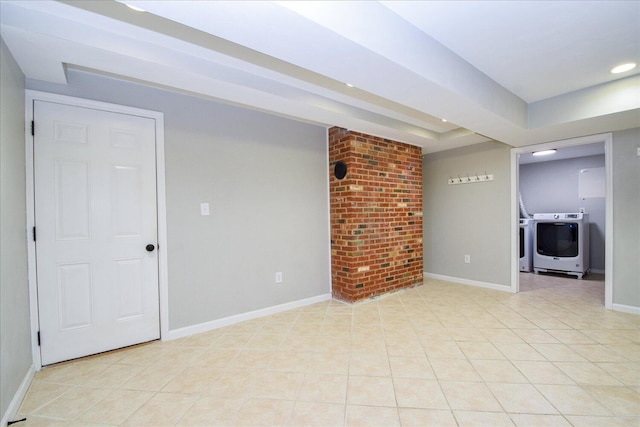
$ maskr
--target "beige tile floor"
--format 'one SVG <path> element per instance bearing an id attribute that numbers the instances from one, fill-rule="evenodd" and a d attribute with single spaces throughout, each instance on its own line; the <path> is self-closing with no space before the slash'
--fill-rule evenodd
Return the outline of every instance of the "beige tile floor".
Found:
<path id="1" fill-rule="evenodd" d="M 44 368 L 34 379 L 18 415 L 28 420 L 15 426 L 105 426 L 315 425 L 324 426 L 640 426 L 640 316 L 604 310 L 604 285 L 601 277 L 588 276 L 585 280 L 522 273 L 519 295 L 427 279 L 424 285 L 353 306 L 334 301 L 321 303 L 169 342 L 155 342 Z"/>

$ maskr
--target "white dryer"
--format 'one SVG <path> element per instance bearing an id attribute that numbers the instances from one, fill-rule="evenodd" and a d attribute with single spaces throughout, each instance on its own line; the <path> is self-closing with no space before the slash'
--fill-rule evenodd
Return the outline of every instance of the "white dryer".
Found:
<path id="1" fill-rule="evenodd" d="M 519 218 L 519 266 L 521 272 L 531 272 L 533 263 L 532 253 L 533 247 L 533 219 L 525 218 Z"/>
<path id="2" fill-rule="evenodd" d="M 589 225 L 588 214 L 578 213 L 543 213 L 534 215 L 534 241 L 533 262 L 534 272 L 558 272 L 577 276 L 579 280 L 590 270 L 589 255 Z"/>

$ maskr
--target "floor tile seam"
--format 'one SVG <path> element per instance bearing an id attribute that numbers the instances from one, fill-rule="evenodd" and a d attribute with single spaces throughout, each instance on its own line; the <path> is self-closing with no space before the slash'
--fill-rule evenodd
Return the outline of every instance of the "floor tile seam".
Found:
<path id="1" fill-rule="evenodd" d="M 110 392 L 106 394 L 102 398 L 95 402 L 83 411 L 79 413 L 74 417 L 70 418 L 62 418 L 63 421 L 74 421 L 79 419 L 82 415 L 96 407 L 100 403 L 104 400 L 115 391 L 118 389 L 109 389 L 105 388 L 89 387 L 90 388 L 105 390 L 110 390 Z M 38 409 L 39 410 L 58 399 L 66 394 L 70 393 L 74 389 L 72 388 L 47 404 L 43 406 Z M 42 415 L 38 415 L 35 411 L 31 414 L 42 418 Z M 59 419 L 59 418 L 54 417 L 44 416 L 48 418 Z M 153 397 L 151 396 L 148 398 L 150 399 Z M 79 387 L 73 387 L 78 389 Z"/>
<path id="2" fill-rule="evenodd" d="M 43 366 L 39 371 L 35 372 L 34 379 L 38 381 L 48 381 L 47 377 L 54 376 L 52 377 L 60 376 L 64 378 L 68 377 L 69 373 L 65 373 L 64 371 L 60 372 L 63 369 L 71 371 L 71 375 L 74 376 L 74 380 L 82 380 L 86 378 L 91 376 L 100 374 L 113 365 L 111 364 L 107 364 L 103 368 L 98 371 L 94 372 L 88 372 L 79 374 L 74 372 L 72 365 L 68 365 L 59 370 L 56 366 Z M 38 378 L 43 376 L 46 378 Z"/>
<path id="3" fill-rule="evenodd" d="M 566 415 L 561 413 L 553 414 L 545 414 L 517 413 L 508 413 L 509 416 L 511 420 L 514 424 L 515 426 L 519 426 L 518 425 L 513 417 L 515 415 L 535 415 L 550 416 L 548 415 L 562 417 L 567 423 L 567 425 L 572 426 L 574 426 L 574 424 L 570 422 Z"/>
<path id="4" fill-rule="evenodd" d="M 608 403 L 602 399 L 596 394 L 579 384 L 578 384 L 583 390 L 586 393 L 595 400 L 617 417 L 624 417 L 624 415 L 619 415 L 616 410 L 616 408 L 611 406 L 612 405 Z M 636 417 L 640 418 L 640 411 Z M 601 387 L 603 386 L 593 385 L 595 387 Z M 623 386 L 622 386 L 619 388 L 628 388 Z M 617 386 L 610 386 L 613 387 L 619 387 Z"/>
<path id="5" fill-rule="evenodd" d="M 295 415 L 295 411 L 298 402 L 308 403 L 310 402 L 305 401 L 301 401 L 297 400 L 296 402 L 295 400 L 292 410 L 292 414 L 284 425 L 289 426 L 294 426 L 294 424 L 292 424 L 293 416 Z M 342 404 L 343 408 L 342 419 L 342 423 L 341 425 L 345 426 L 346 424 L 346 413 L 347 407 L 346 403 Z M 334 405 L 339 405 L 341 404 L 337 404 L 328 402 L 312 402 L 315 403 Z"/>
<path id="6" fill-rule="evenodd" d="M 235 410 L 232 420 L 235 420 L 246 402 L 252 398 L 250 397 L 243 397 L 239 398 L 219 398 L 225 400 L 237 400 L 242 402 Z M 208 395 L 202 395 L 195 400 L 188 410 L 186 410 L 180 418 L 180 420 L 175 423 L 174 426 L 178 426 L 181 422 L 200 400 L 212 396 Z M 134 416 L 133 413 L 130 418 Z"/>
<path id="7" fill-rule="evenodd" d="M 77 388 L 86 388 L 100 390 L 109 390 L 112 392 L 118 389 L 116 388 L 111 388 L 92 386 L 84 386 L 76 384 L 57 384 L 59 385 L 63 385 L 69 388 L 46 402 L 30 411 L 29 414 L 33 415 L 38 416 L 36 412 L 49 405 L 59 399 L 68 394 L 72 391 Z"/>
<path id="8" fill-rule="evenodd" d="M 405 407 L 400 407 L 396 405 L 392 406 L 388 405 L 374 405 L 370 404 L 354 403 L 348 403 L 346 404 L 345 405 L 345 412 L 350 407 L 363 407 L 376 408 L 380 408 L 395 409 L 398 413 L 398 417 L 399 415 L 399 409 L 403 408 Z"/>
<path id="9" fill-rule="evenodd" d="M 586 414 L 568 413 L 561 411 L 559 407 L 551 401 L 539 387 L 540 386 L 546 386 L 577 387 L 581 390 L 586 393 L 591 397 L 594 398 L 591 394 L 577 383 L 572 385 L 566 384 L 536 384 L 532 384 L 539 393 L 558 411 L 558 413 L 564 416 L 595 416 L 590 414 Z M 604 417 L 615 417 L 615 413 L 612 411 L 610 411 L 609 408 L 603 405 L 605 409 L 609 410 L 610 415 L 602 416 L 604 415 L 597 415 Z M 601 402 L 598 399 L 595 400 L 599 403 Z"/>
<path id="10" fill-rule="evenodd" d="M 43 403 L 30 411 L 26 412 L 22 412 L 22 408 L 26 400 L 26 397 L 21 404 L 19 410 L 18 408 L 18 413 L 22 413 L 28 415 L 36 415 L 36 412 L 53 402 L 65 394 L 69 393 L 71 389 L 67 389 L 67 390 L 60 394 L 59 394 Z"/>
<path id="11" fill-rule="evenodd" d="M 384 348 L 385 350 L 384 352 L 386 356 L 386 363 L 388 370 L 389 374 L 392 375 L 392 366 L 391 368 L 389 349 L 387 345 L 386 346 L 387 340 L 387 334 L 384 327 L 384 322 L 382 322 L 382 337 L 385 344 Z M 349 375 L 351 372 L 351 359 L 350 357 L 349 370 Z M 378 311 L 380 312 L 380 308 L 378 303 Z M 381 320 L 382 321 L 382 317 L 380 313 L 379 312 Z M 394 399 L 395 397 L 395 389 L 394 391 Z M 346 423 L 346 418 L 345 421 Z"/>
<path id="12" fill-rule="evenodd" d="M 15 418 L 18 419 L 22 418 L 26 418 L 26 422 L 28 423 L 30 417 L 37 417 L 43 419 L 55 421 L 59 421 L 64 422 L 69 421 L 73 421 L 72 419 L 64 418 L 60 418 L 43 415 L 39 415 L 34 413 L 24 413 L 18 412 Z"/>
<path id="13" fill-rule="evenodd" d="M 517 425 L 511 416 L 516 414 L 505 413 L 503 412 L 485 411 L 481 411 L 461 410 L 455 410 L 451 412 L 454 412 L 454 416 L 455 418 L 455 413 L 478 413 L 499 414 L 505 414 L 513 424 L 515 426 Z M 456 422 L 460 422 L 456 416 Z M 527 414 L 525 415 L 529 415 L 531 414 Z"/>
<path id="14" fill-rule="evenodd" d="M 527 384 L 533 384 L 533 383 L 530 378 L 525 375 L 511 359 L 508 358 L 502 361 L 510 364 L 512 368 L 516 370 L 527 382 Z M 476 367 L 476 372 L 485 383 L 492 384 L 498 382 L 496 381 L 488 381 L 478 372 Z M 513 384 L 526 384 L 524 383 L 510 383 Z M 470 362 L 474 367 L 473 362 Z"/>
<path id="15" fill-rule="evenodd" d="M 471 365 L 474 370 L 475 374 L 480 378 L 480 382 L 482 382 L 486 389 L 490 391 L 494 398 L 502 408 L 506 414 L 506 409 L 502 403 L 491 389 L 492 388 L 488 385 L 494 382 L 489 382 L 485 380 L 485 379 L 481 374 L 473 363 L 472 360 L 467 358 L 467 362 Z M 507 360 L 528 382 L 528 384 L 533 385 L 528 377 L 517 368 L 509 358 L 506 358 L 506 362 Z M 544 398 L 547 400 L 549 399 Z"/>
<path id="16" fill-rule="evenodd" d="M 396 406 L 398 409 L 398 413 L 400 408 L 407 409 L 407 408 L 420 409 L 427 409 L 442 410 L 446 410 L 441 408 L 432 408 L 414 407 L 410 407 L 400 406 L 400 403 L 398 401 L 397 394 L 395 388 L 395 382 L 392 377 L 392 382 L 394 389 L 394 395 L 396 402 Z M 432 381 L 436 383 L 440 392 L 444 399 L 449 411 L 453 411 L 444 392 L 440 383 L 437 378 L 433 379 L 424 379 L 427 381 Z"/>
<path id="17" fill-rule="evenodd" d="M 628 358 L 612 348 L 608 345 L 599 343 L 595 344 L 585 344 L 579 343 L 581 344 L 568 344 L 569 347 L 573 350 L 577 352 L 579 352 L 572 347 L 577 346 L 598 346 L 603 348 L 625 359 L 625 361 L 630 361 L 632 360 Z"/>
<path id="18" fill-rule="evenodd" d="M 561 364 L 566 363 L 574 363 L 583 364 L 588 365 L 586 364 L 594 365 L 594 367 L 600 370 L 605 375 L 611 378 L 611 380 L 618 382 L 620 386 L 623 386 L 624 384 L 603 369 L 599 367 L 592 362 L 586 361 L 588 362 L 579 361 L 575 362 L 571 361 L 552 361 L 551 363 L 558 369 L 561 371 L 577 385 L 593 385 L 597 386 L 603 384 L 596 384 L 584 383 L 580 382 L 576 379 L 568 372 L 564 369 L 563 369 Z"/>
<path id="19" fill-rule="evenodd" d="M 443 360 L 441 359 L 450 360 L 465 360 L 469 366 L 473 369 L 474 372 L 477 376 L 482 382 L 482 376 L 478 373 L 476 368 L 473 364 L 471 360 L 461 348 L 456 344 L 456 345 L 464 357 L 462 358 L 433 358 L 436 359 Z M 434 373 L 437 378 L 437 374 L 434 369 Z M 429 358 L 429 363 L 431 363 L 431 361 Z M 478 381 L 474 381 L 472 382 L 476 382 Z"/>
<path id="20" fill-rule="evenodd" d="M 34 380 L 34 382 L 39 382 L 64 386 L 70 387 L 79 386 L 83 386 L 74 382 L 53 381 L 49 380 L 45 380 L 37 379 L 39 380 Z M 87 386 L 85 387 L 94 388 L 98 388 L 100 387 L 92 386 Z"/>
<path id="21" fill-rule="evenodd" d="M 182 374 L 179 374 L 175 376 L 161 387 L 160 389 L 155 392 L 158 393 L 166 393 L 189 394 L 198 394 L 204 393 L 201 391 L 197 392 L 175 391 L 170 391 L 166 389 L 174 380 L 178 379 L 178 377 Z M 215 375 L 214 379 L 211 380 L 211 384 L 216 384 L 222 373 L 223 369 L 222 367 L 219 372 Z"/>
<path id="22" fill-rule="evenodd" d="M 92 411 L 102 402 L 106 399 L 117 390 L 113 390 L 111 393 L 107 394 L 104 398 L 97 402 L 89 408 L 77 415 L 73 420 L 82 421 L 81 418 L 83 415 Z M 151 394 L 148 399 L 143 402 L 136 407 L 134 411 L 127 417 L 123 420 L 121 424 L 123 423 L 136 412 L 144 405 L 155 396 L 159 392 L 148 392 Z"/>
<path id="23" fill-rule="evenodd" d="M 535 383 L 529 382 L 528 384 L 532 386 L 535 391 L 550 405 L 557 411 L 556 413 L 542 414 L 535 412 L 528 412 L 525 414 L 540 415 L 563 415 L 563 413 L 539 390 Z M 487 384 L 487 387 L 492 393 L 497 401 L 502 405 L 502 404 L 498 398 Z M 505 410 L 506 413 L 519 413 L 517 412 L 509 412 Z"/>
<path id="24" fill-rule="evenodd" d="M 532 381 L 514 364 L 511 360 L 507 358 L 506 361 L 528 382 L 526 383 L 509 383 L 499 382 L 487 381 L 478 370 L 471 360 L 469 361 L 475 372 L 487 388 L 490 388 L 487 384 L 500 384 L 498 383 L 507 384 L 529 384 L 533 385 Z M 495 394 L 494 397 L 498 400 Z"/>
<path id="25" fill-rule="evenodd" d="M 134 377 L 144 371 L 146 369 L 142 366 L 141 369 L 128 376 L 123 380 L 122 380 L 116 384 L 106 385 L 103 384 L 99 385 L 89 384 L 84 383 L 82 384 L 78 384 L 84 387 L 95 387 L 99 388 L 116 389 L 120 387 L 126 383 Z"/>
<path id="26" fill-rule="evenodd" d="M 239 406 L 238 414 L 240 413 L 244 405 L 248 402 L 254 400 L 261 400 L 280 401 L 285 402 L 292 403 L 292 412 L 295 407 L 295 405 L 299 400 L 295 398 L 293 399 L 278 398 L 274 397 L 257 396 L 251 395 L 253 396 L 247 396 L 247 397 L 242 400 L 244 400 L 243 404 Z M 288 418 L 287 421 L 289 420 Z"/>
<path id="27" fill-rule="evenodd" d="M 343 405 L 343 406 L 347 404 L 347 395 L 349 386 L 348 385 L 348 377 L 345 383 L 344 394 L 344 399 L 342 403 L 330 401 L 323 400 L 307 399 L 302 398 L 301 394 L 304 384 L 304 380 L 302 383 L 297 393 L 296 392 L 295 402 L 312 403 L 317 403 L 331 405 Z M 340 375 L 345 377 L 348 375 Z"/>
<path id="28" fill-rule="evenodd" d="M 457 412 L 466 413 L 464 412 L 473 413 L 479 413 L 502 414 L 508 415 L 511 421 L 511 415 L 553 415 L 564 416 L 559 413 L 548 414 L 544 414 L 529 412 L 510 412 L 503 410 L 504 411 L 481 410 L 456 409 L 455 409 L 453 409 L 452 412 Z"/>
<path id="29" fill-rule="evenodd" d="M 624 358 L 632 362 L 636 362 L 636 364 L 639 360 L 638 361 L 633 359 L 628 358 L 627 356 L 620 351 L 615 349 L 616 348 L 609 348 L 610 350 Z"/>

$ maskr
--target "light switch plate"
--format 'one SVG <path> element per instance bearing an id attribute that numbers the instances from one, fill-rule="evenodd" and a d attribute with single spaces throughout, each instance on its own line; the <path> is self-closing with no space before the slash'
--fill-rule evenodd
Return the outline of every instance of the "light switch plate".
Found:
<path id="1" fill-rule="evenodd" d="M 208 203 L 201 203 L 200 206 L 200 212 L 202 216 L 207 216 L 210 214 L 209 205 Z"/>

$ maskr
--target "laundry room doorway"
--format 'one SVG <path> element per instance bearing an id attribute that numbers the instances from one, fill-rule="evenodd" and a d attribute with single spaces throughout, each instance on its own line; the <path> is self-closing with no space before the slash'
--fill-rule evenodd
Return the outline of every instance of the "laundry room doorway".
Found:
<path id="1" fill-rule="evenodd" d="M 596 135 L 511 149 L 512 254 L 512 266 L 511 291 L 518 292 L 526 290 L 531 286 L 543 286 L 568 280 L 581 280 L 604 283 L 604 304 L 606 308 L 612 309 L 612 279 L 611 275 L 613 238 L 612 228 L 612 173 L 611 156 L 612 134 Z M 562 245 L 567 245 L 565 254 L 546 253 L 535 244 L 542 245 L 542 234 L 538 234 L 539 242 L 535 240 L 537 227 L 553 233 L 548 237 L 562 239 Z M 563 256 L 575 257 L 575 264 L 568 266 Z M 552 152 L 546 156 L 532 155 L 544 151 Z"/>

